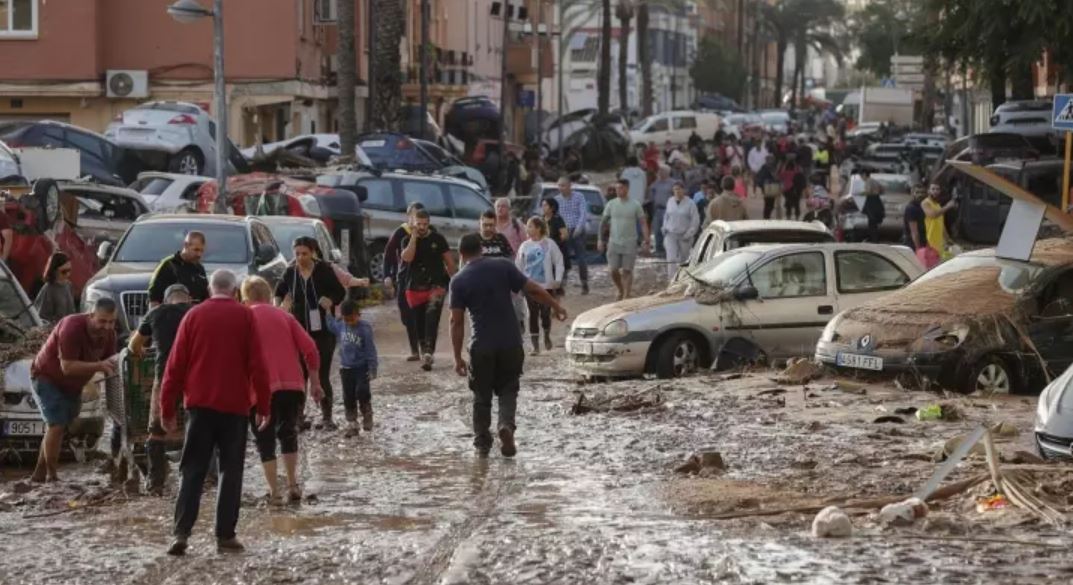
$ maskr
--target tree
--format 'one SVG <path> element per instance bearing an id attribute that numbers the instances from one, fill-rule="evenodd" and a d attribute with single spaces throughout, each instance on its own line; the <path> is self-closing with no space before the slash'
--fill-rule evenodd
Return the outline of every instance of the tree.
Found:
<path id="1" fill-rule="evenodd" d="M 896 53 L 912 55 L 919 55 L 923 48 L 917 37 L 912 34 L 912 27 L 919 16 L 920 3 L 912 0 L 891 0 L 884 3 L 873 2 L 853 15 L 849 23 L 849 29 L 859 49 L 859 55 L 856 61 L 856 68 L 870 71 L 880 78 L 890 77 L 891 73 L 891 57 Z"/>
<path id="2" fill-rule="evenodd" d="M 611 48 L 612 27 L 611 23 L 612 17 L 611 0 L 601 0 L 601 27 L 599 60 L 597 76 L 598 111 L 601 116 L 608 114 L 610 109 Z"/>
<path id="3" fill-rule="evenodd" d="M 357 69 L 355 39 L 355 0 L 338 0 L 337 26 L 339 31 L 337 93 L 338 91 L 338 108 L 340 123 L 339 131 L 341 152 L 345 155 L 353 155 L 355 151 L 357 132 L 355 89 L 357 82 Z"/>
<path id="4" fill-rule="evenodd" d="M 844 6 L 836 0 L 783 0 L 773 4 L 762 3 L 760 15 L 765 26 L 775 38 L 777 54 L 775 89 L 775 99 L 781 101 L 784 80 L 785 54 L 791 43 L 795 43 L 799 56 L 808 45 L 818 41 L 815 37 L 835 22 L 841 19 L 844 13 Z M 794 82 L 795 96 L 797 86 Z M 798 71 L 795 69 L 795 79 Z"/>
<path id="5" fill-rule="evenodd" d="M 641 112 L 643 117 L 651 116 L 653 112 L 653 94 L 652 65 L 650 56 L 649 37 L 650 11 L 648 3 L 643 0 L 638 4 L 637 19 L 637 58 L 641 75 Z"/>
<path id="6" fill-rule="evenodd" d="M 377 42 L 373 48 L 372 58 L 376 77 L 373 99 L 375 116 L 374 127 L 385 130 L 394 130 L 398 128 L 400 103 L 402 92 L 401 42 L 405 24 L 405 12 L 402 0 L 369 0 L 375 4 Z"/>
<path id="7" fill-rule="evenodd" d="M 696 89 L 703 93 L 718 93 L 741 102 L 744 96 L 747 74 L 736 49 L 724 46 L 720 39 L 713 35 L 707 35 L 701 39 L 696 58 L 689 70 Z"/>
<path id="8" fill-rule="evenodd" d="M 631 31 L 631 22 L 635 13 L 634 0 L 619 0 L 616 10 L 616 16 L 619 21 L 618 85 L 619 103 L 620 109 L 629 110 L 628 75 L 628 58 L 629 39 Z"/>

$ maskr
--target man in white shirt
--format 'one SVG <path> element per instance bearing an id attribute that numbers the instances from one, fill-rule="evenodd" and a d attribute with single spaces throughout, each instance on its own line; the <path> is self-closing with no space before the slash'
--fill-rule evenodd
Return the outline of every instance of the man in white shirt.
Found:
<path id="1" fill-rule="evenodd" d="M 680 265 L 688 260 L 694 238 L 700 225 L 700 217 L 695 203 L 686 196 L 685 186 L 679 182 L 673 186 L 673 196 L 668 200 L 662 225 L 663 238 L 668 264 L 668 278 L 673 278 Z"/>
<path id="2" fill-rule="evenodd" d="M 755 185 L 755 177 L 763 167 L 769 154 L 763 140 L 759 140 L 756 145 L 750 149 L 747 158 L 747 164 L 753 180 L 751 184 Z"/>
<path id="3" fill-rule="evenodd" d="M 621 172 L 619 178 L 629 182 L 629 189 L 628 196 L 630 200 L 635 202 L 639 205 L 643 205 L 647 183 L 647 176 L 644 170 L 640 168 L 637 157 L 630 155 L 626 161 L 626 166 Z"/>

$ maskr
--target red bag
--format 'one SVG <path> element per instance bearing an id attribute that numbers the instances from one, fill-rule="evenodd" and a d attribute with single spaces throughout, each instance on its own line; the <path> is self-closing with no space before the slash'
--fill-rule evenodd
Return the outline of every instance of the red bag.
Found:
<path id="1" fill-rule="evenodd" d="M 925 268 L 925 269 L 929 270 L 940 263 L 940 256 L 937 251 L 929 246 L 925 246 L 916 250 L 916 254 L 918 259 Z"/>

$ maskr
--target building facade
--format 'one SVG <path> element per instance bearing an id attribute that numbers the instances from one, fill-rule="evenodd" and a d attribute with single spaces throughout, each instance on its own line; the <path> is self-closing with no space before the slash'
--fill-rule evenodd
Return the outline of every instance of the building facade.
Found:
<path id="1" fill-rule="evenodd" d="M 210 18 L 191 24 L 179 24 L 166 13 L 167 2 L 136 0 L 17 0 L 8 3 L 19 26 L 0 30 L 0 120 L 51 118 L 101 132 L 118 113 L 146 100 L 177 100 L 195 102 L 211 112 L 213 105 L 213 39 Z M 334 0 L 227 0 L 224 4 L 225 67 L 229 110 L 229 135 L 237 144 L 252 144 L 259 140 L 275 140 L 303 133 L 332 131 L 336 128 L 335 55 L 337 40 Z M 110 71 L 129 71 L 137 81 L 130 92 L 123 96 L 109 89 Z M 357 11 L 359 78 L 365 79 L 364 28 L 365 1 Z M 364 110 L 365 86 L 358 87 L 359 117 Z"/>

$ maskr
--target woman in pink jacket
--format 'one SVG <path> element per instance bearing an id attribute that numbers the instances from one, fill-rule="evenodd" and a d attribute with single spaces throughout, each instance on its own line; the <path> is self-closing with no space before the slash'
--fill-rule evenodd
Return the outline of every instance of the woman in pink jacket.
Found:
<path id="1" fill-rule="evenodd" d="M 269 498 L 271 504 L 282 504 L 277 478 L 276 443 L 278 439 L 286 474 L 289 502 L 296 503 L 301 501 L 301 491 L 297 481 L 298 421 L 304 407 L 306 382 L 299 356 L 303 359 L 308 372 L 317 372 L 321 362 L 315 342 L 291 314 L 272 305 L 273 288 L 261 277 L 250 277 L 243 282 L 241 289 L 243 300 L 251 309 L 254 315 L 254 323 L 264 356 L 271 393 L 271 423 L 261 431 L 251 422 L 266 479 L 270 489 Z M 309 377 L 309 393 L 314 402 L 319 402 L 323 396 L 318 376 L 313 375 Z"/>

